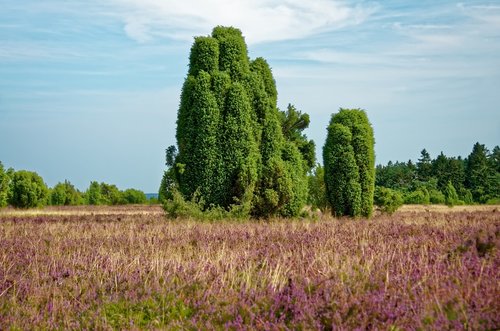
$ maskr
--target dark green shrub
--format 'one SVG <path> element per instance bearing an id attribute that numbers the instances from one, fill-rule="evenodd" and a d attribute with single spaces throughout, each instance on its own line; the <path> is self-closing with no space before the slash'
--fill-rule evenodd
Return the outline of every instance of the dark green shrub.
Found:
<path id="1" fill-rule="evenodd" d="M 10 191 L 11 191 L 9 203 L 13 206 L 19 208 L 28 208 L 44 206 L 47 202 L 48 193 L 48 189 L 42 178 L 37 173 L 23 170 L 21 170 L 14 173 L 10 185 Z"/>
<path id="2" fill-rule="evenodd" d="M 395 190 L 383 187 L 376 187 L 374 195 L 374 203 L 383 213 L 392 214 L 400 207 L 403 205 L 403 197 L 401 193 Z"/>

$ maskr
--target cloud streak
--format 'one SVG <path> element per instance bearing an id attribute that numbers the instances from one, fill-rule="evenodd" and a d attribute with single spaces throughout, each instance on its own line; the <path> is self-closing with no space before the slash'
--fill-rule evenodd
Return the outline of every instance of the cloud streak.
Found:
<path id="1" fill-rule="evenodd" d="M 314 34 L 334 30 L 347 26 L 359 24 L 366 20 L 375 10 L 375 6 L 351 6 L 343 1 L 313 0 L 308 1 L 290 0 L 285 1 L 265 0 L 244 0 L 240 1 L 224 0 L 189 0 L 170 2 L 158 0 L 111 0 L 120 10 L 124 24 L 124 30 L 129 37 L 139 42 L 147 42 L 156 37 L 165 36 L 172 38 L 191 40 L 193 35 L 206 34 L 216 25 L 230 25 L 238 27 L 244 32 L 247 42 L 251 44 L 256 43 L 298 39 L 304 38 Z"/>

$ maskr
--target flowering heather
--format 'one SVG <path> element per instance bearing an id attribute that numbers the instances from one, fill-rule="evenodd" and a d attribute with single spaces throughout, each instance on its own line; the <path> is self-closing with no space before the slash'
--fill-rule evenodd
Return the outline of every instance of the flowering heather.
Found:
<path id="1" fill-rule="evenodd" d="M 500 213 L 493 207 L 487 210 L 462 210 L 453 212 L 405 211 L 390 216 L 378 216 L 371 220 L 332 219 L 325 217 L 317 221 L 286 220 L 204 223 L 191 220 L 166 221 L 160 207 L 92 208 L 52 208 L 38 212 L 7 210 L 0 211 L 0 329 L 226 329 L 239 330 L 262 329 L 268 330 L 295 329 L 410 329 L 462 329 L 483 330 L 500 328 L 500 242 Z"/>

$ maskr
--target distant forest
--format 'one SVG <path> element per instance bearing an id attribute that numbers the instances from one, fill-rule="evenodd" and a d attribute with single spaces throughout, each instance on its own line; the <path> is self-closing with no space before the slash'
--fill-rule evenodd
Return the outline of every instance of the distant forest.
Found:
<path id="1" fill-rule="evenodd" d="M 24 170 L 5 169 L 0 160 L 0 208 L 10 205 L 17 208 L 31 208 L 42 207 L 50 205 L 54 206 L 83 205 L 117 205 L 158 203 L 157 199 L 153 197 L 148 198 L 145 193 L 139 190 L 131 188 L 122 191 L 115 185 L 102 182 L 92 181 L 86 191 L 82 192 L 75 188 L 73 184 L 67 180 L 58 183 L 52 188 L 48 187 L 41 176 L 35 172 Z"/>
<path id="2" fill-rule="evenodd" d="M 376 186 L 390 189 L 400 192 L 403 197 L 404 203 L 411 204 L 468 204 L 481 203 L 496 204 L 500 202 L 500 147 L 496 145 L 490 153 L 484 144 L 476 143 L 473 147 L 472 151 L 465 159 L 461 157 L 449 157 L 442 152 L 433 159 L 426 149 L 422 149 L 420 157 L 415 163 L 411 160 L 404 162 L 390 162 L 386 165 L 376 165 Z"/>

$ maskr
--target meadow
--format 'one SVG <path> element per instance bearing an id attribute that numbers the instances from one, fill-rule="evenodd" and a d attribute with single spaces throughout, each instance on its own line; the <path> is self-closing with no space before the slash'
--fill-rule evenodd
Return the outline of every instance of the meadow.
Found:
<path id="1" fill-rule="evenodd" d="M 244 330 L 257 329 L 273 330 L 306 329 L 341 330 L 345 329 L 410 330 L 460 329 L 487 330 L 500 328 L 500 211 L 498 206 L 454 207 L 405 206 L 392 216 L 377 215 L 370 220 L 336 219 L 324 215 L 312 220 L 281 219 L 245 221 L 229 220 L 210 223 L 190 219 L 167 220 L 160 206 L 88 207 L 51 207 L 39 210 L 0 209 L 0 330 L 31 329 L 222 329 Z"/>

